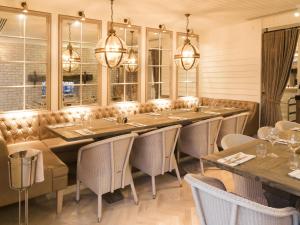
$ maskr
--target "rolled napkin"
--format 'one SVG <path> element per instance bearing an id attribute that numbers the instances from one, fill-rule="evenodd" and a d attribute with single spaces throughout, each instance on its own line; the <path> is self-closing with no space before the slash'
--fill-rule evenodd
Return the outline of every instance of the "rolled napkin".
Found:
<path id="1" fill-rule="evenodd" d="M 167 118 L 177 120 L 186 120 L 188 119 L 184 117 L 174 116 L 170 116 Z"/>
<path id="2" fill-rule="evenodd" d="M 298 179 L 300 179 L 300 170 L 298 169 L 293 171 L 287 174 L 290 175 L 288 176 Z"/>
<path id="3" fill-rule="evenodd" d="M 143 127 L 147 125 L 141 123 L 135 122 L 129 122 L 126 124 L 131 126 L 138 127 Z"/>
<path id="4" fill-rule="evenodd" d="M 228 156 L 224 158 L 218 159 L 217 162 L 234 167 L 235 166 L 239 165 L 248 161 L 256 157 L 255 155 L 246 154 L 242 152 L 240 152 L 233 155 L 229 156 Z"/>
<path id="5" fill-rule="evenodd" d="M 43 182 L 44 180 L 44 170 L 43 155 L 41 150 L 29 148 L 30 149 L 28 149 L 10 150 L 9 155 L 15 154 L 15 153 L 19 152 L 23 152 L 25 153 L 24 157 L 29 158 L 36 156 L 37 156 L 36 167 L 35 182 L 38 183 Z M 27 166 L 25 164 L 23 170 L 24 170 L 23 174 L 27 174 L 26 173 Z M 23 177 L 23 179 L 27 179 L 24 177 Z M 25 180 L 24 181 L 25 184 Z"/>

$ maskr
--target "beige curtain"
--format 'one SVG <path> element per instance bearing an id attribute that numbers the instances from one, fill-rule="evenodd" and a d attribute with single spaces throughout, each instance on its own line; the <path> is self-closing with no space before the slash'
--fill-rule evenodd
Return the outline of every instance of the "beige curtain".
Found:
<path id="1" fill-rule="evenodd" d="M 282 117 L 280 107 L 280 102 L 286 86 L 287 82 L 289 78 L 291 68 L 298 39 L 299 33 L 298 28 L 291 28 L 293 29 L 288 29 L 269 32 L 265 32 L 263 35 L 262 58 L 262 98 L 261 121 L 261 126 L 274 126 L 277 121 L 282 120 Z"/>

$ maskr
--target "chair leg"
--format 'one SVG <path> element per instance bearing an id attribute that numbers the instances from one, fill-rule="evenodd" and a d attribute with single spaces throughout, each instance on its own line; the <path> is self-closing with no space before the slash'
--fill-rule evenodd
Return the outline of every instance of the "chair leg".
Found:
<path id="1" fill-rule="evenodd" d="M 139 203 L 139 202 L 136 191 L 133 181 L 132 180 L 130 184 L 132 192 L 135 204 L 138 205 Z"/>
<path id="2" fill-rule="evenodd" d="M 98 195 L 98 206 L 97 213 L 98 219 L 98 223 L 100 223 L 102 218 L 102 195 Z"/>
<path id="3" fill-rule="evenodd" d="M 151 176 L 152 186 L 152 191 L 153 199 L 157 198 L 156 197 L 156 191 L 155 180 L 155 176 Z"/>
<path id="4" fill-rule="evenodd" d="M 57 208 L 57 214 L 60 214 L 62 212 L 63 200 L 64 190 L 58 190 L 57 192 L 56 190 L 56 194 Z"/>
<path id="5" fill-rule="evenodd" d="M 203 162 L 201 158 L 200 160 L 200 171 L 202 175 L 204 175 L 204 171 L 205 173 Z"/>
<path id="6" fill-rule="evenodd" d="M 79 202 L 80 200 L 80 182 L 81 181 L 77 180 L 76 185 L 76 201 Z"/>
<path id="7" fill-rule="evenodd" d="M 179 186 L 182 187 L 182 182 L 179 171 L 177 164 L 175 164 L 175 169 L 176 175 L 177 177 L 179 182 Z"/>
<path id="8" fill-rule="evenodd" d="M 180 161 L 180 152 L 178 148 L 177 147 L 177 152 L 176 156 L 178 164 Z"/>

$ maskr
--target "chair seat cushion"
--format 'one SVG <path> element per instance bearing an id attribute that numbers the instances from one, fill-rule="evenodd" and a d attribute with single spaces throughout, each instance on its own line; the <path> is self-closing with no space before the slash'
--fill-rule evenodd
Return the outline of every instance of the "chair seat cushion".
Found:
<path id="1" fill-rule="evenodd" d="M 43 142 L 39 141 L 28 141 L 30 142 L 26 142 L 8 145 L 8 152 L 11 153 L 21 150 L 27 150 L 25 149 L 32 148 L 37 149 L 42 151 L 44 164 L 44 169 L 47 170 L 51 170 L 53 178 L 54 177 L 67 176 L 68 172 L 68 168 Z"/>

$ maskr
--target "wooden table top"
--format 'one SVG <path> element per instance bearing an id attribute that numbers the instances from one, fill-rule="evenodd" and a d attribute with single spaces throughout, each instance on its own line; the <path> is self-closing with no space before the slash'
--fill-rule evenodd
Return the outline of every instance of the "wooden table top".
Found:
<path id="1" fill-rule="evenodd" d="M 279 189 L 288 192 L 297 196 L 300 196 L 300 181 L 287 175 L 293 170 L 289 170 L 289 159 L 290 153 L 287 145 L 279 144 L 275 144 L 273 148 L 270 143 L 262 140 L 254 140 L 252 142 L 229 149 L 224 150 L 224 151 L 209 155 L 202 158 L 203 162 L 206 162 L 212 165 L 217 167 L 245 177 L 259 181 L 271 187 Z M 268 156 L 265 158 L 255 158 L 249 161 L 237 166 L 233 167 L 219 163 L 217 160 L 224 157 L 232 155 L 236 153 L 241 152 L 248 154 L 256 155 L 256 146 L 260 143 L 267 143 L 268 153 L 272 153 L 277 154 L 278 158 Z"/>
<path id="2" fill-rule="evenodd" d="M 160 116 L 154 116 L 148 113 L 140 114 L 133 115 L 128 117 L 128 123 L 126 124 L 117 123 L 114 121 L 109 121 L 104 118 L 103 119 L 93 120 L 90 127 L 87 128 L 95 133 L 94 134 L 88 135 L 82 135 L 76 132 L 75 130 L 86 128 L 82 124 L 78 123 L 73 126 L 54 128 L 48 125 L 48 129 L 58 136 L 62 138 L 67 141 L 74 141 L 92 138 L 96 139 L 129 133 L 133 131 L 141 131 L 147 129 L 159 128 L 179 124 L 186 125 L 198 121 L 208 119 L 220 116 L 228 116 L 239 113 L 247 111 L 247 110 L 235 108 L 203 108 L 200 112 L 196 112 L 189 110 L 175 110 L 159 112 Z M 127 124 L 131 122 L 135 122 L 140 123 L 146 125 L 142 127 L 137 127 Z M 173 118 L 169 118 L 173 116 L 174 117 L 182 117 L 177 119 Z M 216 114 L 210 112 L 215 112 L 219 114 Z"/>

